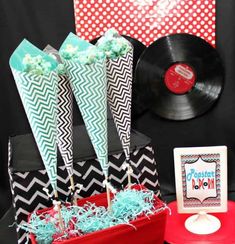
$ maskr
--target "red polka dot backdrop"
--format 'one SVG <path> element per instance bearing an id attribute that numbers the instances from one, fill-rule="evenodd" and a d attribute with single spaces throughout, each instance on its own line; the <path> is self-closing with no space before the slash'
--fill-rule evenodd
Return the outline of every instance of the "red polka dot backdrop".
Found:
<path id="1" fill-rule="evenodd" d="M 113 27 L 121 34 L 130 36 L 137 39 L 147 45 L 151 44 L 155 40 L 166 35 L 176 33 L 187 33 L 199 36 L 214 46 L 215 46 L 215 17 L 216 15 L 215 0 L 74 0 L 76 29 L 77 35 L 89 41 L 101 35 L 107 30 Z"/>

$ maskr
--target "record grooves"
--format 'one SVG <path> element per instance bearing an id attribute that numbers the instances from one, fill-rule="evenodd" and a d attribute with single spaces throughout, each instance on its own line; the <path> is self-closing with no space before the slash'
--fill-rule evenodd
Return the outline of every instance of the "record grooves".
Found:
<path id="1" fill-rule="evenodd" d="M 151 44 L 142 54 L 137 65 L 135 73 L 135 80 L 137 84 L 138 97 L 137 98 L 141 103 L 142 107 L 148 108 L 161 117 L 173 120 L 184 120 L 193 118 L 202 114 L 209 110 L 218 98 L 222 91 L 224 71 L 220 58 L 216 50 L 209 44 L 201 38 L 187 34 L 174 34 L 159 39 Z"/>

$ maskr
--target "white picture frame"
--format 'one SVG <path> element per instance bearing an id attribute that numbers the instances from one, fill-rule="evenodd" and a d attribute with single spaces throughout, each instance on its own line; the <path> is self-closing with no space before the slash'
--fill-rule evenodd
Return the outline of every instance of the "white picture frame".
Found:
<path id="1" fill-rule="evenodd" d="M 211 146 L 209 147 L 194 147 L 174 148 L 174 160 L 176 193 L 178 213 L 197 213 L 201 211 L 204 211 L 208 213 L 219 212 L 227 212 L 227 146 Z"/>

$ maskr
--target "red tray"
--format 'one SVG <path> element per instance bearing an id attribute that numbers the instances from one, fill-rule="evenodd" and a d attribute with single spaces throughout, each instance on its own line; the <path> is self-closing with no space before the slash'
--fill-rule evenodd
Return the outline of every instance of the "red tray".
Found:
<path id="1" fill-rule="evenodd" d="M 135 226 L 135 230 L 133 227 L 123 224 L 115 226 L 78 237 L 63 241 L 54 241 L 53 244 L 73 244 L 77 243 L 88 244 L 117 244 L 134 243 L 136 244 L 149 243 L 159 244 L 164 243 L 164 237 L 166 221 L 167 212 L 166 208 L 158 213 L 147 217 L 141 217 L 136 220 L 130 222 L 130 224 Z M 94 203 L 98 206 L 103 206 L 107 207 L 107 202 L 106 193 L 102 193 L 97 195 L 82 199 L 78 201 L 78 205 L 82 206 L 88 201 Z M 156 198 L 156 207 L 163 207 L 163 202 Z M 34 234 L 30 236 L 30 237 L 33 244 L 37 244 Z M 49 209 L 38 210 L 38 213 L 42 213 L 49 210 Z"/>

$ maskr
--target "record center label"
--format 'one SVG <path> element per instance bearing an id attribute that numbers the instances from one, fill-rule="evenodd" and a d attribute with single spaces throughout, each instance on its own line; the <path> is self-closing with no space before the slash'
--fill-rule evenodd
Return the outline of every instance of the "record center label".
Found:
<path id="1" fill-rule="evenodd" d="M 189 65 L 182 63 L 176 63 L 178 64 L 174 64 L 166 71 L 164 79 L 165 84 L 170 91 L 176 94 L 182 94 L 186 93 L 190 91 L 194 85 L 196 80 L 196 76 L 193 70 Z"/>

